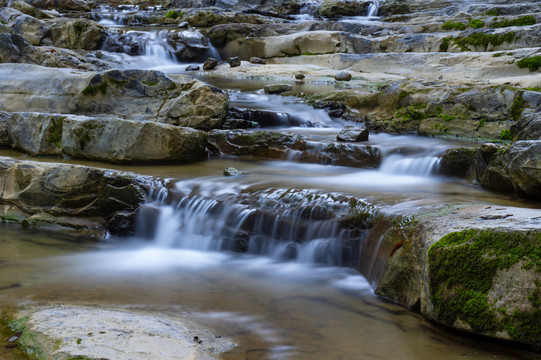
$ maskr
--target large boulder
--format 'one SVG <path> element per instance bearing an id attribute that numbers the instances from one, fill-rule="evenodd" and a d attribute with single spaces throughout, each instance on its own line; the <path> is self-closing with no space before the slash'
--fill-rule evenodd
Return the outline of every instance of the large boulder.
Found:
<path id="1" fill-rule="evenodd" d="M 65 69 L 49 69 L 26 64 L 0 64 L 0 91 L 3 95 L 0 101 L 0 110 L 11 112 L 19 112 L 24 111 L 69 114 L 115 116 L 130 119 L 155 121 L 175 125 L 199 128 L 213 128 L 221 126 L 226 113 L 228 102 L 226 95 L 220 90 L 205 84 L 188 76 L 178 76 L 173 79 L 158 71 L 134 70 L 115 70 L 103 72 L 81 72 Z"/>
<path id="2" fill-rule="evenodd" d="M 317 11 L 318 15 L 328 18 L 336 18 L 342 16 L 353 16 L 366 15 L 369 7 L 370 3 L 369 1 L 359 1 L 340 0 L 336 1 L 324 1 L 319 7 Z"/>
<path id="3" fill-rule="evenodd" d="M 49 20 L 44 20 L 44 22 L 50 30 L 51 39 L 54 46 L 71 49 L 76 49 L 93 50 L 100 49 L 107 35 L 107 31 L 106 28 L 91 20 L 85 19 L 56 18 Z"/>
<path id="4" fill-rule="evenodd" d="M 82 12 L 90 10 L 89 4 L 84 0 L 64 0 L 60 1 L 56 0 L 26 0 L 29 4 L 37 8 L 44 9 L 52 9 L 62 11 L 82 11 Z"/>
<path id="5" fill-rule="evenodd" d="M 9 147 L 36 156 L 56 156 L 65 155 L 70 157 L 90 159 L 116 163 L 177 163 L 200 160 L 206 157 L 206 146 L 207 138 L 206 133 L 198 130 L 154 122 L 129 120 L 114 118 L 92 118 L 84 116 L 40 113 L 12 113 L 0 112 L 0 146 Z"/>
<path id="6" fill-rule="evenodd" d="M 0 189 L 2 196 L 0 203 L 0 218 L 8 220 L 22 222 L 29 225 L 59 225 L 72 228 L 101 229 L 107 229 L 109 221 L 119 214 L 134 213 L 139 205 L 145 201 L 146 195 L 155 181 L 149 177 L 138 176 L 134 174 L 75 165 L 13 160 L 9 158 L 0 158 Z"/>
<path id="7" fill-rule="evenodd" d="M 477 170 L 477 178 L 482 185 L 487 188 L 500 191 L 513 192 L 533 200 L 541 200 L 541 141 L 537 140 L 531 140 L 529 141 L 518 141 L 508 147 L 500 147 L 488 145 L 482 146 L 479 154 Z"/>

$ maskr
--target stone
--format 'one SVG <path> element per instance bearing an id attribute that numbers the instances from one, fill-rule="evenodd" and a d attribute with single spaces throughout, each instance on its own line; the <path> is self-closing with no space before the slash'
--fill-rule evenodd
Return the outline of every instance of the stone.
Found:
<path id="1" fill-rule="evenodd" d="M 7 24 L 13 31 L 13 32 L 22 36 L 33 45 L 40 45 L 44 38 L 49 35 L 49 29 L 43 22 L 33 17 L 11 8 L 3 7 L 5 8 L 0 8 L 0 20 Z"/>
<path id="2" fill-rule="evenodd" d="M 319 7 L 317 11 L 318 15 L 323 17 L 330 18 L 336 18 L 342 16 L 355 16 L 364 15 L 367 13 L 370 2 L 366 1 L 359 1 L 341 0 L 336 1 L 326 1 L 322 3 Z"/>
<path id="3" fill-rule="evenodd" d="M 238 176 L 243 175 L 246 173 L 244 172 L 239 170 L 233 167 L 229 167 L 225 169 L 224 170 L 223 172 L 224 176 Z"/>
<path id="4" fill-rule="evenodd" d="M 26 0 L 29 4 L 35 7 L 42 9 L 53 9 L 63 11 L 79 11 L 84 12 L 91 10 L 86 0 L 65 0 L 61 1 L 53 0 Z"/>
<path id="5" fill-rule="evenodd" d="M 295 79 L 299 80 L 303 80 L 305 77 L 305 75 L 301 73 L 295 75 Z"/>
<path id="6" fill-rule="evenodd" d="M 264 87 L 264 92 L 268 94 L 278 94 L 292 90 L 292 86 L 288 84 L 271 84 L 273 85 L 268 85 Z"/>
<path id="7" fill-rule="evenodd" d="M 352 77 L 351 73 L 344 71 L 339 71 L 341 72 L 337 72 L 334 77 L 336 81 L 349 81 L 353 78 Z"/>
<path id="8" fill-rule="evenodd" d="M 360 128 L 352 126 L 345 126 L 340 132 L 337 136 L 337 141 L 348 142 L 355 142 L 368 141 L 369 135 L 369 131 L 365 128 Z"/>
<path id="9" fill-rule="evenodd" d="M 48 224 L 72 228 L 100 229 L 107 230 L 106 224 L 118 212 L 131 212 L 136 210 L 138 206 L 144 202 L 150 186 L 157 186 L 156 182 L 152 178 L 119 171 L 107 170 L 77 165 L 48 163 L 17 160 L 1 157 L 0 162 L 0 188 L 4 198 L 10 198 L 9 204 L 0 205 L 0 218 L 11 218 L 21 222 L 25 220 L 28 224 L 32 224 L 39 220 L 38 225 L 44 226 Z"/>
<path id="10" fill-rule="evenodd" d="M 179 126 L 186 126 L 205 129 L 220 127 L 225 117 L 228 103 L 227 96 L 220 90 L 186 75 L 176 75 L 175 80 L 158 71 L 146 70 L 114 70 L 102 72 L 79 72 L 68 69 L 50 69 L 28 64 L 0 64 L 0 91 L 4 95 L 0 99 L 0 110 L 11 112 L 36 112 L 101 116 L 121 117 L 127 119 L 153 121 Z"/>
<path id="11" fill-rule="evenodd" d="M 470 177 L 474 173 L 479 149 L 470 147 L 462 147 L 460 148 L 447 149 L 443 155 L 442 153 L 439 169 L 439 173 L 450 176 Z"/>
<path id="12" fill-rule="evenodd" d="M 208 58 L 203 65 L 203 70 L 211 70 L 215 68 L 218 64 L 218 62 L 216 59 L 212 58 Z"/>
<path id="13" fill-rule="evenodd" d="M 229 57 L 227 60 L 230 65 L 230 67 L 237 67 L 241 65 L 241 61 L 239 57 Z"/>
<path id="14" fill-rule="evenodd" d="M 185 71 L 196 71 L 200 70 L 200 66 L 198 65 L 190 65 L 185 68 Z"/>
<path id="15" fill-rule="evenodd" d="M 513 143 L 510 147 L 491 147 L 487 146 L 480 151 L 477 168 L 477 179 L 484 187 L 499 191 L 513 192 L 528 199 L 541 200 L 541 141 L 537 140 L 524 140 Z"/>
<path id="16" fill-rule="evenodd" d="M 70 49 L 74 49 L 95 50 L 100 49 L 108 33 L 104 27 L 96 22 L 86 19 L 55 18 L 50 20 L 44 20 L 44 22 L 50 30 L 51 39 L 54 46 Z"/>
<path id="17" fill-rule="evenodd" d="M 249 63 L 258 64 L 266 64 L 266 61 L 263 59 L 259 57 L 251 57 L 249 61 L 251 62 Z"/>

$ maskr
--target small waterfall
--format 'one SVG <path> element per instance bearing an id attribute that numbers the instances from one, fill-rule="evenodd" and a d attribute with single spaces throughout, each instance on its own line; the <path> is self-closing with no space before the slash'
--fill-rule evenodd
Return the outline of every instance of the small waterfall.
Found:
<path id="1" fill-rule="evenodd" d="M 380 0 L 374 0 L 369 6 L 367 15 L 368 17 L 372 17 L 377 16 L 377 14 L 379 7 Z"/>
<path id="2" fill-rule="evenodd" d="M 161 31 L 159 32 L 148 32 L 146 36 L 142 36 L 142 40 L 141 46 L 143 50 L 143 54 L 150 59 L 155 59 L 156 65 L 160 65 L 164 63 L 176 63 L 176 59 L 174 55 L 168 48 L 167 39 L 166 37 L 167 31 Z"/>
<path id="3" fill-rule="evenodd" d="M 437 172 L 441 159 L 435 156 L 407 157 L 400 155 L 394 154 L 385 158 L 379 169 L 381 172 L 396 175 L 402 175 L 421 176 L 426 177 Z"/>
<path id="4" fill-rule="evenodd" d="M 211 183 L 199 184 L 183 182 L 179 186 L 190 190 L 181 194 L 174 193 L 173 197 L 181 196 L 179 200 L 163 199 L 147 205 L 157 210 L 154 214 L 156 220 L 148 221 L 149 211 L 141 211 L 146 218 L 138 220 L 147 227 L 154 223 L 154 229 L 151 236 L 158 247 L 187 249 L 202 251 L 231 251 L 266 256 L 276 259 L 318 264 L 355 266 L 359 256 L 359 248 L 366 234 L 365 226 L 353 227 L 347 226 L 351 221 L 351 199 L 331 194 L 322 194 L 312 190 L 293 190 L 289 189 L 257 190 L 235 189 L 231 194 L 230 189 L 222 193 L 217 189 L 221 184 Z M 139 235 L 144 236 L 141 230 Z"/>

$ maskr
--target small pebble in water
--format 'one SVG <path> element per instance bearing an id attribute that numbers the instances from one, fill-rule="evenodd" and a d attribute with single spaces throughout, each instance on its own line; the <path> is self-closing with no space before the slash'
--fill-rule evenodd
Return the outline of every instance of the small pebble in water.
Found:
<path id="1" fill-rule="evenodd" d="M 194 336 L 193 341 L 199 344 L 201 344 L 203 342 L 198 336 Z"/>

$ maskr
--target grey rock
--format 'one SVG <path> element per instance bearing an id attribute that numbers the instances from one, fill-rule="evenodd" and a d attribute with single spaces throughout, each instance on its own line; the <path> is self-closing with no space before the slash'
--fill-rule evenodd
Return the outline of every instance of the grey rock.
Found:
<path id="1" fill-rule="evenodd" d="M 239 57 L 229 57 L 227 60 L 231 67 L 237 67 L 241 65 L 241 61 Z"/>
<path id="2" fill-rule="evenodd" d="M 353 78 L 352 77 L 351 73 L 344 71 L 340 71 L 335 74 L 335 80 L 340 81 L 349 81 Z"/>
<path id="3" fill-rule="evenodd" d="M 185 71 L 196 71 L 200 70 L 200 66 L 196 65 L 190 65 L 185 68 Z"/>
<path id="4" fill-rule="evenodd" d="M 239 170 L 233 167 L 229 167 L 225 169 L 224 168 L 223 174 L 226 176 L 238 176 L 243 175 L 246 173 L 244 172 Z"/>
<path id="5" fill-rule="evenodd" d="M 305 77 L 305 75 L 301 73 L 295 75 L 295 79 L 299 80 L 303 80 Z"/>
<path id="6" fill-rule="evenodd" d="M 268 85 L 264 87 L 264 92 L 268 94 L 278 94 L 292 90 L 292 86 L 288 84 L 271 84 L 273 85 Z"/>
<path id="7" fill-rule="evenodd" d="M 251 57 L 250 59 L 250 63 L 257 64 L 266 64 L 266 60 L 263 59 L 259 57 Z"/>
<path id="8" fill-rule="evenodd" d="M 346 126 L 340 132 L 337 136 L 337 141 L 348 142 L 353 142 L 368 141 L 369 135 L 368 129 L 364 128 L 359 128 L 352 126 Z"/>

